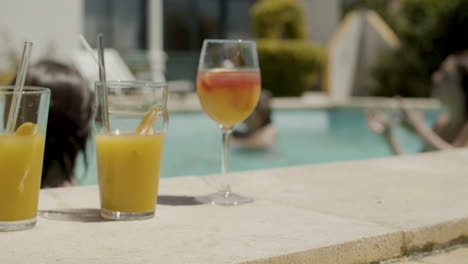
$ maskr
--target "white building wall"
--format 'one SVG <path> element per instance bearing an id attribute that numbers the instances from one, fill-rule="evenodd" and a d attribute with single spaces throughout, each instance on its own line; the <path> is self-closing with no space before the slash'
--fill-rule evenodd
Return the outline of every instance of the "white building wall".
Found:
<path id="1" fill-rule="evenodd" d="M 32 60 L 33 62 L 45 56 L 51 56 L 55 59 L 62 61 L 68 61 L 73 51 L 79 47 L 78 36 L 82 29 L 82 21 L 84 17 L 84 0 L 1 0 L 0 5 L 0 70 L 9 66 L 6 54 L 9 49 L 9 42 L 12 50 L 19 54 L 21 53 L 24 41 L 28 40 L 34 43 L 32 54 Z"/>
<path id="2" fill-rule="evenodd" d="M 336 29 L 339 23 L 340 18 L 341 14 L 340 5 L 340 0 L 302 0 L 304 8 L 306 18 L 306 23 L 309 29 L 309 39 L 313 41 L 318 43 L 325 44 L 330 40 Z"/>

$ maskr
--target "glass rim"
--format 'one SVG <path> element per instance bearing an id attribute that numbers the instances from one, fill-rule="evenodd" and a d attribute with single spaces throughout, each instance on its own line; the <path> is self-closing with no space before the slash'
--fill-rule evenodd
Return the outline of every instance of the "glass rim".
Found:
<path id="1" fill-rule="evenodd" d="M 256 41 L 254 40 L 235 39 L 234 39 L 206 39 L 205 38 L 204 43 L 220 43 L 237 44 L 243 43 L 246 44 L 256 44 Z"/>
<path id="2" fill-rule="evenodd" d="M 23 89 L 22 94 L 25 95 L 29 95 L 46 94 L 50 94 L 51 90 L 49 88 L 36 86 L 24 86 Z M 11 94 L 16 93 L 14 90 L 14 86 L 12 85 L 6 85 L 4 86 L 0 86 L 0 95 L 3 94 Z"/>
<path id="3" fill-rule="evenodd" d="M 144 88 L 144 87 L 153 88 L 163 88 L 168 86 L 168 83 L 166 82 L 143 81 L 140 80 L 110 80 L 105 82 L 101 81 L 96 81 L 94 85 L 98 85 L 107 84 L 108 88 L 127 88 L 125 87 L 132 88 L 136 88 L 133 86 L 138 86 Z"/>

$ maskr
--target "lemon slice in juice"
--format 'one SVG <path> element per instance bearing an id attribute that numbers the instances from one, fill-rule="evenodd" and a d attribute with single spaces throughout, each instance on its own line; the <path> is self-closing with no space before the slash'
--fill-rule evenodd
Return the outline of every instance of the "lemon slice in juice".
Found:
<path id="1" fill-rule="evenodd" d="M 159 111 L 159 106 L 156 104 L 151 107 L 151 108 L 146 114 L 143 119 L 138 126 L 136 130 L 137 135 L 138 134 L 145 135 L 149 135 L 153 134 L 154 130 L 153 128 L 157 119 L 158 109 Z"/>
<path id="2" fill-rule="evenodd" d="M 15 135 L 24 136 L 32 135 L 36 134 L 39 128 L 39 125 L 36 124 L 31 122 L 26 122 L 17 128 Z"/>

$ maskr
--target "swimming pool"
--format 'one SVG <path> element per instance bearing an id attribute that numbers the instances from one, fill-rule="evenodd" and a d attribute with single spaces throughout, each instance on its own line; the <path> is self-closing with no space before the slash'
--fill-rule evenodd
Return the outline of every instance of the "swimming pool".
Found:
<path id="1" fill-rule="evenodd" d="M 280 167 L 336 161 L 365 159 L 389 156 L 392 155 L 383 139 L 368 129 L 365 123 L 365 115 L 363 109 L 335 108 L 328 109 L 294 110 L 276 110 L 273 114 L 273 120 L 278 132 L 278 140 L 270 150 L 257 150 L 231 149 L 230 164 L 230 171 L 236 171 Z M 171 113 L 169 127 L 165 141 L 161 177 L 167 177 L 210 174 L 220 172 L 220 152 L 221 146 L 220 131 L 216 124 L 202 112 Z M 97 183 L 97 173 L 94 149 L 94 145 L 91 141 L 88 150 L 89 167 L 86 174 L 81 163 L 77 167 L 78 183 L 85 185 Z M 399 128 L 396 133 L 409 153 L 417 153 L 422 147 L 422 143 L 415 135 Z M 435 113 L 426 114 L 426 122 L 429 127 L 434 119 Z"/>

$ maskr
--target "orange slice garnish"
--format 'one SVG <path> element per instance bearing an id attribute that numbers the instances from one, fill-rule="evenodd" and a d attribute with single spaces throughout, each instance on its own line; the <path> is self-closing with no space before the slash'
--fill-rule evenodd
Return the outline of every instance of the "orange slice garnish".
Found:
<path id="1" fill-rule="evenodd" d="M 156 104 L 151 107 L 151 108 L 146 114 L 143 119 L 138 126 L 136 130 L 137 135 L 138 134 L 145 135 L 150 135 L 154 133 L 154 126 L 156 122 L 159 108 L 160 107 Z"/>
<path id="2" fill-rule="evenodd" d="M 31 122 L 28 122 L 24 123 L 16 129 L 15 135 L 23 136 L 27 136 L 36 134 L 37 133 L 39 129 L 39 125 L 36 124 Z"/>

